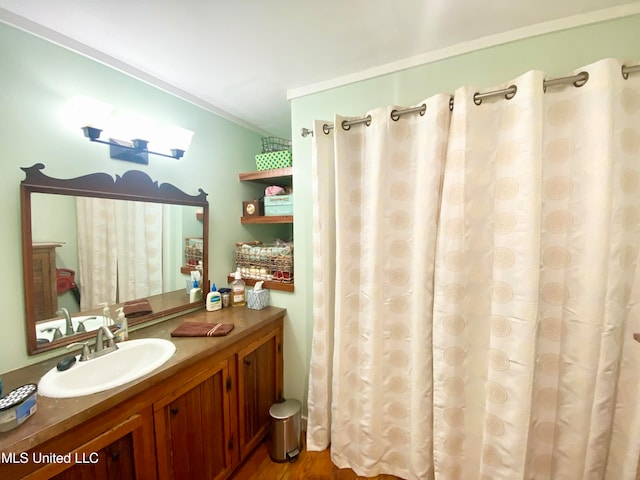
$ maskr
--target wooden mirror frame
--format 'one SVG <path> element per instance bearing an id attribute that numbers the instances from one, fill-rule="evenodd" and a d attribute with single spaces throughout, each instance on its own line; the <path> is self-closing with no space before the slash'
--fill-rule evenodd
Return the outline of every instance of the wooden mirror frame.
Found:
<path id="1" fill-rule="evenodd" d="M 95 332 L 80 333 L 68 338 L 64 338 L 45 344 L 38 344 L 36 337 L 36 316 L 34 296 L 33 261 L 33 249 L 31 215 L 31 193 L 44 193 L 73 196 L 104 198 L 201 207 L 203 212 L 203 276 L 202 284 L 204 292 L 208 287 L 207 262 L 208 252 L 208 208 L 207 193 L 199 189 L 200 194 L 192 197 L 171 184 L 154 181 L 144 172 L 132 170 L 121 175 L 115 175 L 115 179 L 107 173 L 96 173 L 70 179 L 56 179 L 43 174 L 44 164 L 38 163 L 31 167 L 21 167 L 27 176 L 20 184 L 21 208 L 22 242 L 25 312 L 28 353 L 32 355 L 61 347 L 72 342 L 84 341 L 95 336 Z M 128 321 L 130 326 L 158 319 L 163 317 L 200 307 L 199 302 L 175 306 L 138 318 L 132 318 Z"/>

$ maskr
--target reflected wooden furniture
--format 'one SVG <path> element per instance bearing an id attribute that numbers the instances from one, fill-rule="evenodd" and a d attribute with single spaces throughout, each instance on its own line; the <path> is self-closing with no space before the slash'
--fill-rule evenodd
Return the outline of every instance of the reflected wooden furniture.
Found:
<path id="1" fill-rule="evenodd" d="M 55 317 L 58 306 L 56 274 L 56 266 L 55 249 L 63 245 L 56 243 L 33 243 L 33 278 L 35 313 L 36 321 L 47 319 Z"/>
<path id="2" fill-rule="evenodd" d="M 38 411 L 21 426 L 0 436 L 0 452 L 14 454 L 16 461 L 0 462 L 0 478 L 23 479 L 149 479 L 227 479 L 264 439 L 268 429 L 270 406 L 281 397 L 283 385 L 283 359 L 282 350 L 284 309 L 271 307 L 258 311 L 245 308 L 226 308 L 216 312 L 202 311 L 166 321 L 131 333 L 131 337 L 153 337 L 171 339 L 170 332 L 185 321 L 233 323 L 237 326 L 226 337 L 173 338 L 177 349 L 173 358 L 155 372 L 140 381 L 104 392 L 72 399 L 53 399 L 38 396 Z M 58 358 L 2 375 L 8 389 L 29 382 L 37 382 L 40 376 L 58 362 Z M 40 453 L 60 455 L 60 462 L 33 461 Z M 28 462 L 20 463 L 23 454 Z"/>

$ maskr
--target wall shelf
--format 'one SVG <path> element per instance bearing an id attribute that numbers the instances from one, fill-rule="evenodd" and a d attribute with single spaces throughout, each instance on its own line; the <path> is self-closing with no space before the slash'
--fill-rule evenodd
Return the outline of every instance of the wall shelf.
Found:
<path id="1" fill-rule="evenodd" d="M 281 290 L 279 291 L 294 292 L 294 283 L 286 283 L 276 282 L 265 280 L 264 281 L 263 289 Z M 246 286 L 254 286 L 256 282 L 261 281 L 256 279 L 244 278 L 241 279 L 245 282 Z M 230 284 L 236 279 L 231 274 L 228 278 L 228 283 Z"/>
<path id="2" fill-rule="evenodd" d="M 292 179 L 293 171 L 292 167 L 284 167 L 286 168 L 273 169 L 269 170 L 255 171 L 240 173 L 239 176 L 240 181 L 249 181 L 264 184 L 266 185 L 277 184 L 284 186 L 292 186 Z"/>
<path id="3" fill-rule="evenodd" d="M 251 217 L 245 216 L 241 218 L 241 224 L 280 224 L 293 223 L 293 216 L 255 216 Z"/>
<path id="4" fill-rule="evenodd" d="M 293 171 L 293 167 L 286 167 L 275 169 L 239 173 L 239 180 L 242 182 L 250 182 L 267 185 L 292 186 Z M 293 215 L 287 215 L 283 216 L 244 216 L 240 218 L 241 224 L 247 225 L 248 224 L 260 225 L 271 224 L 293 224 Z M 294 283 L 284 283 L 265 280 L 263 288 L 288 292 L 294 292 Z M 243 280 L 247 286 L 253 286 L 259 280 L 243 278 Z M 233 282 L 233 276 L 228 276 L 229 283 Z"/>

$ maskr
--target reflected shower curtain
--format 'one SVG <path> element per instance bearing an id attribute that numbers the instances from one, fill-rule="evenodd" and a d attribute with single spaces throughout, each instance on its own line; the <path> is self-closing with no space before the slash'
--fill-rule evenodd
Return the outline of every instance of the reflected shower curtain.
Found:
<path id="1" fill-rule="evenodd" d="M 97 308 L 103 302 L 113 304 L 162 293 L 163 265 L 162 235 L 163 213 L 163 204 L 82 197 L 77 197 L 79 273 L 79 286 L 81 293 L 81 311 Z"/>
<path id="2" fill-rule="evenodd" d="M 141 202 L 117 201 L 115 206 L 116 210 L 116 217 L 118 252 L 118 301 L 122 302 L 146 297 L 162 293 L 163 269 L 163 205 L 159 203 Z"/>
<path id="3" fill-rule="evenodd" d="M 517 85 L 517 93 L 510 101 L 499 96 L 474 103 L 475 87 L 456 90 L 450 123 L 430 125 L 425 121 L 440 110 L 428 107 L 424 118 L 400 120 L 420 122 L 398 147 L 391 120 L 373 111 L 371 126 L 358 125 L 344 132 L 337 117 L 334 142 L 322 135 L 322 124 L 315 125 L 316 198 L 314 232 L 314 326 L 310 375 L 308 444 L 311 450 L 331 446 L 333 462 L 363 475 L 387 473 L 410 479 L 635 479 L 640 449 L 640 386 L 640 346 L 630 335 L 640 329 L 638 257 L 640 237 L 640 76 L 621 77 L 621 62 L 605 60 L 578 70 L 590 73 L 586 85 L 543 88 L 544 73 L 531 72 L 488 91 Z M 419 153 L 413 164 L 404 153 L 408 144 L 424 142 L 438 138 L 441 147 Z M 396 203 L 390 194 L 402 180 L 420 190 L 402 189 L 404 201 Z M 438 177 L 445 142 L 446 155 L 440 198 Z M 413 166 L 411 171 L 399 175 L 397 157 Z M 407 252 L 406 267 L 396 266 L 394 253 Z M 335 226 L 331 223 L 330 207 L 336 210 Z M 335 280 L 327 265 L 335 265 Z"/>
<path id="4" fill-rule="evenodd" d="M 116 303 L 118 287 L 117 280 L 117 239 L 111 232 L 115 232 L 115 213 L 112 200 L 84 197 L 76 197 L 76 205 L 78 240 L 78 284 L 81 296 L 81 303 L 80 310 L 84 311 L 96 308 L 102 303 L 106 302 L 110 304 Z"/>

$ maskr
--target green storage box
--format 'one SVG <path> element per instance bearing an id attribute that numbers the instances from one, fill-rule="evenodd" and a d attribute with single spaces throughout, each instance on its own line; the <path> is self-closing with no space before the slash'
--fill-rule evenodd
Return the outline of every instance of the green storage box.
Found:
<path id="1" fill-rule="evenodd" d="M 293 215 L 293 194 L 287 195 L 264 196 L 264 206 L 265 216 L 284 216 Z"/>
<path id="2" fill-rule="evenodd" d="M 290 150 L 281 150 L 283 151 L 278 151 L 259 154 L 255 156 L 256 162 L 257 170 L 265 170 L 288 167 L 292 166 L 292 154 Z"/>

